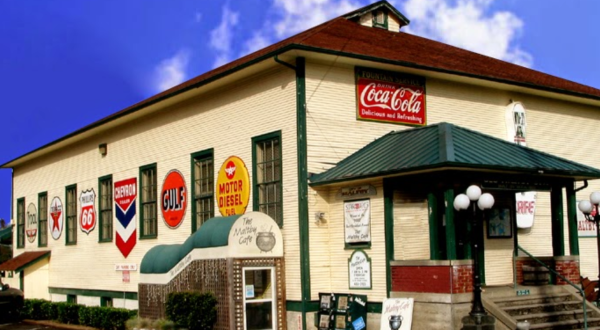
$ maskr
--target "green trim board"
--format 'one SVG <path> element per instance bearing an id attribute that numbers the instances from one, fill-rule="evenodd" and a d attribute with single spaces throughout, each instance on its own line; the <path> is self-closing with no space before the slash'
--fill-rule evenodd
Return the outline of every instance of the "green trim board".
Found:
<path id="1" fill-rule="evenodd" d="M 153 239 L 157 238 L 158 234 L 158 192 L 157 163 L 153 163 L 145 165 L 139 167 L 139 197 L 139 211 L 140 209 L 139 226 L 140 230 L 138 236 L 140 240 L 145 239 Z M 154 181 L 155 179 L 154 194 L 155 198 L 154 201 L 144 202 L 143 195 L 144 197 L 143 175 L 144 171 L 150 170 L 154 169 Z M 144 216 L 145 203 L 148 204 L 155 203 L 155 211 L 156 217 L 154 220 L 155 230 L 155 234 L 144 234 L 145 230 L 144 221 L 145 223 L 145 214 Z"/>
<path id="2" fill-rule="evenodd" d="M 107 290 L 93 290 L 70 288 L 65 288 L 49 287 L 47 291 L 51 294 L 76 295 L 76 296 L 103 297 L 116 298 L 134 300 L 138 300 L 138 292 L 111 291 Z"/>
<path id="3" fill-rule="evenodd" d="M 568 227 L 569 243 L 569 247 L 570 255 L 580 255 L 578 240 L 577 215 L 576 196 L 574 183 L 566 186 L 567 210 Z"/>
<path id="4" fill-rule="evenodd" d="M 214 217 L 214 192 L 215 194 L 214 187 L 214 148 L 204 150 L 193 153 L 190 155 L 191 171 L 191 204 L 192 216 L 191 233 L 193 234 L 197 229 L 198 216 L 197 212 L 196 199 L 197 198 L 196 193 L 196 160 L 200 160 L 204 161 L 209 160 L 211 161 L 210 172 L 209 176 L 213 178 L 211 186 L 213 189 L 212 193 L 210 194 L 201 195 L 201 198 L 206 198 L 210 197 L 212 205 L 209 218 Z"/>
<path id="5" fill-rule="evenodd" d="M 110 174 L 98 178 L 98 210 L 97 212 L 99 229 L 98 232 L 98 242 L 102 243 L 107 242 L 113 242 L 113 228 L 112 224 L 114 220 L 114 213 L 113 206 L 114 204 L 112 196 L 113 197 L 114 184 L 112 174 Z M 110 229 L 108 230 L 109 234 L 109 238 L 103 238 L 104 230 L 104 220 L 102 215 L 103 211 L 102 206 L 102 201 L 104 197 L 102 186 L 102 184 L 107 181 L 110 181 L 110 197 L 108 203 L 111 213 L 111 220 Z"/>
<path id="6" fill-rule="evenodd" d="M 552 240 L 553 256 L 565 256 L 564 241 L 564 220 L 562 189 L 562 187 L 558 187 L 554 186 L 550 193 L 551 205 L 551 224 Z"/>
<path id="7" fill-rule="evenodd" d="M 65 241 L 65 245 L 77 245 L 77 223 L 78 225 L 77 216 L 78 211 L 77 208 L 77 184 L 73 184 L 65 187 L 65 206 L 64 204 L 65 210 L 64 221 Z M 75 216 L 74 224 L 75 228 L 73 231 L 73 235 L 72 239 L 69 239 L 69 218 Z M 70 208 L 70 204 L 74 204 L 74 216 L 69 212 Z M 73 192 L 73 201 L 68 197 L 71 192 Z"/>
<path id="8" fill-rule="evenodd" d="M 386 296 L 390 297 L 391 288 L 392 288 L 391 261 L 394 260 L 394 236 L 393 193 L 394 188 L 393 181 L 389 179 L 383 179 L 384 219 L 384 229 L 385 241 L 386 277 Z"/>

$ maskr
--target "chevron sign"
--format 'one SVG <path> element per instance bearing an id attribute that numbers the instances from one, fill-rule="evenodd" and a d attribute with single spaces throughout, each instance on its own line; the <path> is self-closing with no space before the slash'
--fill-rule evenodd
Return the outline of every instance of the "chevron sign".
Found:
<path id="1" fill-rule="evenodd" d="M 137 233 L 136 232 L 136 219 L 135 221 L 136 209 L 135 201 L 137 194 L 137 188 L 136 177 L 124 180 L 114 183 L 114 195 L 116 208 L 116 217 L 118 221 L 116 223 L 116 245 L 123 255 L 126 258 L 135 246 Z"/>

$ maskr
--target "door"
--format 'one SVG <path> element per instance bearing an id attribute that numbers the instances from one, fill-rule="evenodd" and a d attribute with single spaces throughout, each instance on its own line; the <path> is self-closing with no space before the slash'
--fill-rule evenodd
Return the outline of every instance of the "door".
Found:
<path id="1" fill-rule="evenodd" d="M 244 321 L 245 329 L 249 330 L 262 329 L 276 329 L 276 314 L 275 271 L 275 267 L 249 267 L 243 268 L 244 298 Z"/>

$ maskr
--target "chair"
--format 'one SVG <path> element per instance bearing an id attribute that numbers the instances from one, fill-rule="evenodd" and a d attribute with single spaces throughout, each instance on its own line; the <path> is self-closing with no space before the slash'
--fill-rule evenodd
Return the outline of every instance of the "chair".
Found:
<path id="1" fill-rule="evenodd" d="M 581 283 L 582 289 L 584 292 L 586 300 L 591 301 L 589 302 L 594 302 L 597 300 L 598 294 L 598 281 L 596 280 L 593 281 L 586 277 L 587 278 L 581 278 Z"/>

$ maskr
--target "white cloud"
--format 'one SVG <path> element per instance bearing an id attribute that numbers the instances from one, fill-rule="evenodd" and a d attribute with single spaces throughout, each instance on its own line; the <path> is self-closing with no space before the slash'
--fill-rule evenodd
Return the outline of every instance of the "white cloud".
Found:
<path id="1" fill-rule="evenodd" d="M 164 60 L 155 68 L 155 88 L 159 93 L 181 83 L 186 80 L 187 76 L 186 72 L 189 61 L 190 53 L 188 50 L 181 50 L 172 57 Z"/>
<path id="2" fill-rule="evenodd" d="M 213 67 L 217 67 L 227 63 L 232 60 L 232 43 L 234 32 L 234 27 L 238 25 L 239 13 L 231 11 L 226 5 L 223 9 L 222 17 L 219 26 L 210 32 L 210 38 L 209 45 L 216 53 L 216 58 Z"/>
<path id="3" fill-rule="evenodd" d="M 495 0 L 459 0 L 455 1 L 445 0 L 407 0 L 404 4 L 404 13 L 411 22 L 404 30 L 410 33 L 442 42 L 527 67 L 531 67 L 533 63 L 532 55 L 521 49 L 515 41 L 522 32 L 524 23 L 513 13 L 505 11 L 490 12 L 490 5 Z"/>

